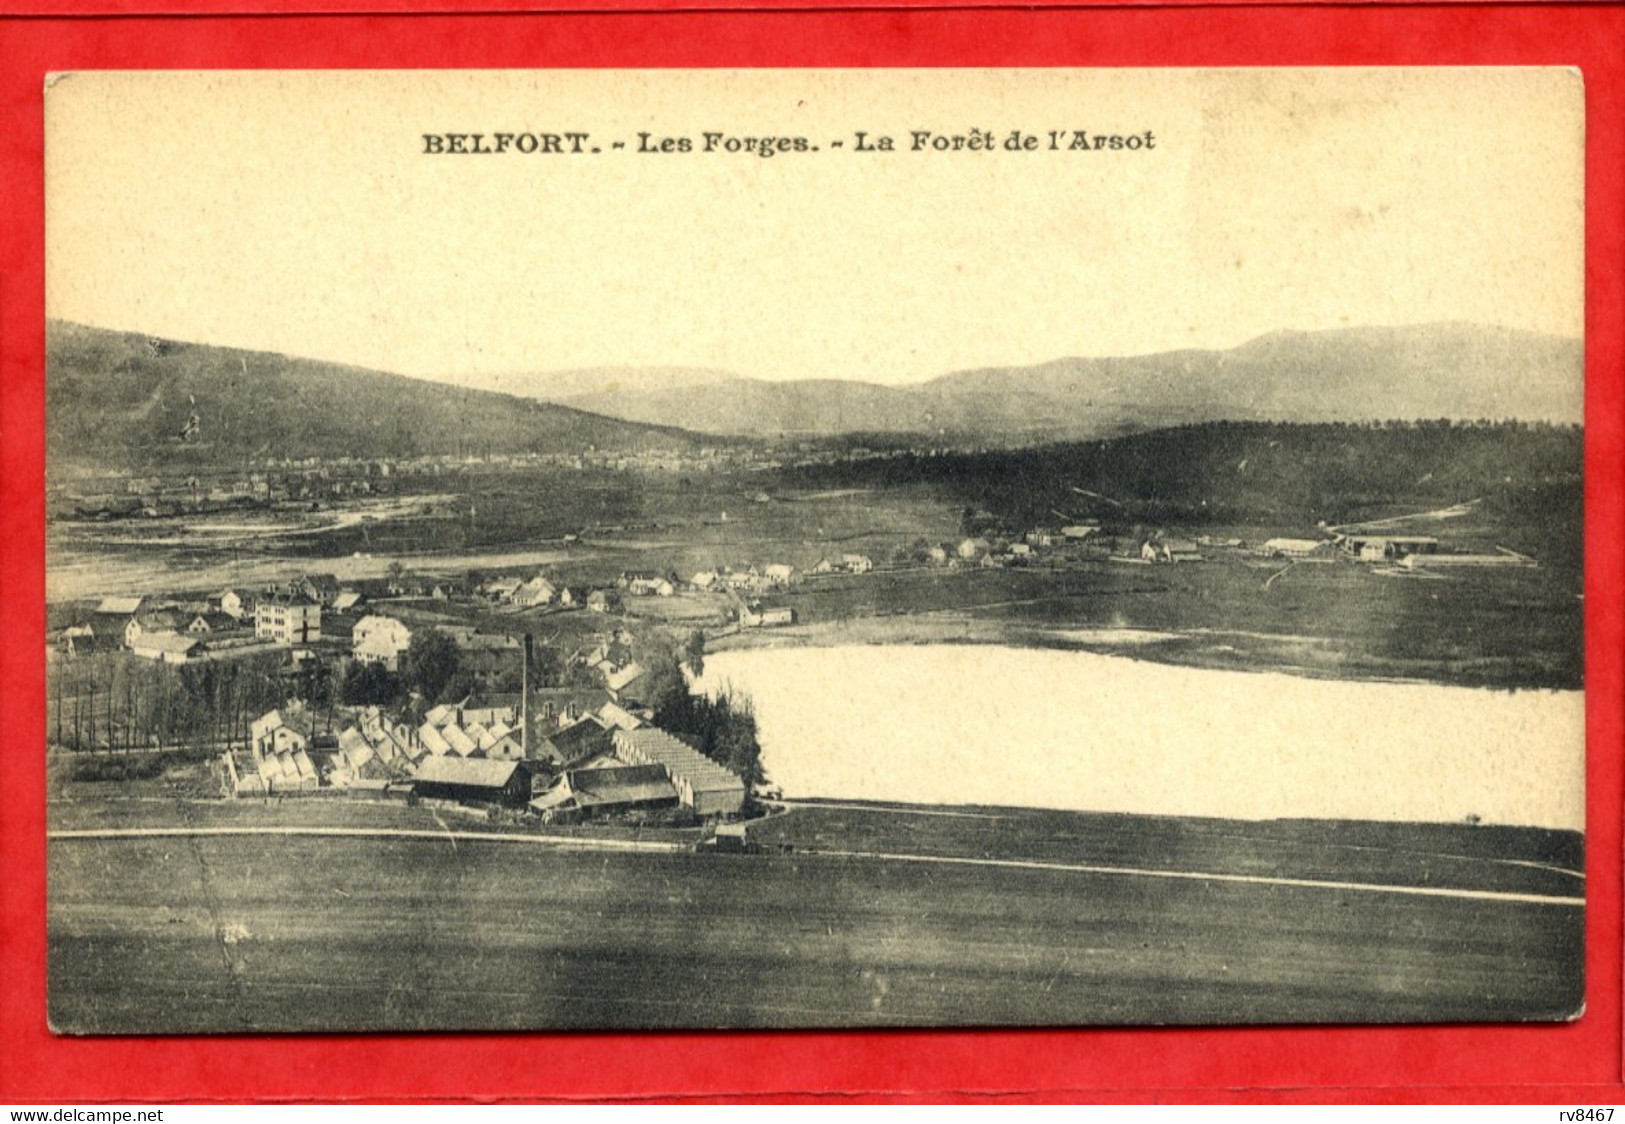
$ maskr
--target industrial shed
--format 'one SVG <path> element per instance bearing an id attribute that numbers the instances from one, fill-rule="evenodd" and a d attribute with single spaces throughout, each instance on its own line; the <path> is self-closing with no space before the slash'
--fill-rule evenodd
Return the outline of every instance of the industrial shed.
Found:
<path id="1" fill-rule="evenodd" d="M 565 773 L 565 782 L 573 795 L 576 806 L 584 810 L 613 811 L 637 807 L 669 807 L 678 805 L 678 793 L 663 765 L 635 765 L 575 770 Z"/>
<path id="2" fill-rule="evenodd" d="M 1321 553 L 1330 546 L 1331 540 L 1278 537 L 1267 540 L 1258 548 L 1260 553 L 1273 557 L 1288 557 L 1295 558 L 1308 557 Z"/>
<path id="3" fill-rule="evenodd" d="M 1341 537 L 1341 546 L 1348 553 L 1364 561 L 1400 560 L 1413 555 L 1433 555 L 1439 551 L 1439 539 L 1428 536 L 1375 534 L 1360 532 L 1351 532 Z"/>
<path id="4" fill-rule="evenodd" d="M 616 757 L 631 764 L 664 766 L 683 806 L 692 807 L 698 815 L 736 815 L 744 808 L 745 786 L 739 776 L 708 758 L 677 738 L 657 728 L 645 726 L 634 730 L 617 730 L 612 737 Z"/>
<path id="5" fill-rule="evenodd" d="M 595 717 L 589 716 L 539 739 L 539 744 L 532 756 L 539 760 L 548 760 L 567 766 L 581 763 L 611 750 L 611 735 L 607 725 Z"/>
<path id="6" fill-rule="evenodd" d="M 530 772 L 522 762 L 475 758 L 465 758 L 446 755 L 426 758 L 419 767 L 414 780 L 414 790 L 420 797 L 465 802 L 494 803 L 517 807 L 524 805 L 530 797 L 531 783 Z"/>

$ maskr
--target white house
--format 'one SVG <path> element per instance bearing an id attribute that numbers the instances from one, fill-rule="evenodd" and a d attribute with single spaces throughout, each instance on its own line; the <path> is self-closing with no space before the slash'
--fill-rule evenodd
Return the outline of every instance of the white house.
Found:
<path id="1" fill-rule="evenodd" d="M 182 635 L 172 632 L 146 632 L 137 638 L 130 649 L 135 656 L 169 664 L 182 664 L 192 662 L 203 655 L 201 640 L 191 635 Z"/>
<path id="2" fill-rule="evenodd" d="M 516 589 L 511 598 L 513 604 L 524 607 L 538 607 L 550 604 L 557 593 L 557 588 L 542 575 L 537 576 L 525 582 Z"/>
<path id="3" fill-rule="evenodd" d="M 411 630 L 406 624 L 396 618 L 380 615 L 367 615 L 357 622 L 353 630 L 352 647 L 354 658 L 362 662 L 381 664 L 390 671 L 398 670 L 400 657 L 409 647 L 411 640 Z"/>
<path id="4" fill-rule="evenodd" d="M 522 580 L 516 577 L 500 577 L 486 582 L 481 588 L 486 597 L 495 601 L 509 601 L 523 584 Z"/>
<path id="5" fill-rule="evenodd" d="M 1327 545 L 1326 540 L 1287 538 L 1272 538 L 1263 543 L 1260 549 L 1263 554 L 1271 556 L 1302 557 L 1313 553 Z"/>
<path id="6" fill-rule="evenodd" d="M 124 630 L 124 644 L 133 650 L 142 638 L 149 635 L 176 635 L 189 623 L 178 614 L 168 609 L 134 615 L 126 622 Z"/>
<path id="7" fill-rule="evenodd" d="M 258 637 L 285 644 L 306 643 L 320 638 L 321 604 L 299 595 L 283 595 L 261 600 L 255 607 L 255 632 Z"/>
<path id="8" fill-rule="evenodd" d="M 273 710 L 251 723 L 251 750 L 256 768 L 267 791 L 314 789 L 320 785 L 319 775 L 307 752 L 309 743 L 307 734 L 289 721 L 298 717 L 297 713 Z"/>
<path id="9" fill-rule="evenodd" d="M 675 586 L 666 576 L 653 572 L 633 572 L 624 576 L 624 581 L 627 592 L 633 596 L 672 596 L 675 592 Z"/>
<path id="10" fill-rule="evenodd" d="M 252 615 L 254 607 L 254 599 L 250 596 L 246 596 L 234 589 L 226 589 L 218 597 L 218 601 L 221 611 L 239 620 L 246 615 Z"/>

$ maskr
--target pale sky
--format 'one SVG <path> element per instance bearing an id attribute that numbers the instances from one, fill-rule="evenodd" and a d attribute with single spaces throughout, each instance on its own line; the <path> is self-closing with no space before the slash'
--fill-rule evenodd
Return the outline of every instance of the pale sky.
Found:
<path id="1" fill-rule="evenodd" d="M 505 372 L 630 365 L 710 367 L 768 379 L 826 377 L 909 383 L 967 367 L 1238 344 L 1267 331 L 1460 319 L 1579 336 L 1583 321 L 1583 92 L 1578 74 L 1557 70 L 828 71 L 79 73 L 47 91 L 47 306 L 52 317 L 200 342 L 283 352 L 497 388 Z M 424 155 L 424 133 L 588 133 L 599 155 Z M 637 154 L 638 135 L 804 136 L 819 152 Z M 1155 148 L 1137 151 L 1048 151 L 1049 131 L 1155 135 Z M 997 151 L 908 152 L 910 130 L 962 134 L 989 130 Z M 856 131 L 893 136 L 901 152 L 854 152 Z M 1005 152 L 1013 128 L 1041 137 L 1039 151 Z"/>

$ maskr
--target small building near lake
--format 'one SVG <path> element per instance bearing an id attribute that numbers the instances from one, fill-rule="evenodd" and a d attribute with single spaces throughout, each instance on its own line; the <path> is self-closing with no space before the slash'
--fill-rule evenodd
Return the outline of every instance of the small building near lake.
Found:
<path id="1" fill-rule="evenodd" d="M 747 628 L 788 626 L 796 623 L 796 614 L 794 608 L 787 606 L 758 603 L 747 604 L 740 610 L 739 619 L 741 627 Z"/>
<path id="2" fill-rule="evenodd" d="M 1259 551 L 1266 556 L 1295 558 L 1310 556 L 1329 548 L 1330 540 L 1279 537 L 1267 540 L 1259 547 Z"/>
<path id="3" fill-rule="evenodd" d="M 1344 551 L 1363 561 L 1379 562 L 1400 560 L 1412 555 L 1432 555 L 1439 552 L 1439 539 L 1430 536 L 1398 535 L 1358 532 L 1350 532 L 1340 537 L 1339 544 Z"/>

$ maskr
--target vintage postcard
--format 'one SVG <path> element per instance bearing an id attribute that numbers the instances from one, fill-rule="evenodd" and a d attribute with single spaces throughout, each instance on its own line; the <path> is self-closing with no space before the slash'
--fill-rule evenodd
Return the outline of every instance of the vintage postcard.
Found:
<path id="1" fill-rule="evenodd" d="M 46 90 L 49 1018 L 60 1033 L 1528 1021 L 1573 1019 L 1584 1007 L 1583 84 L 1561 68 L 60 73 Z"/>

